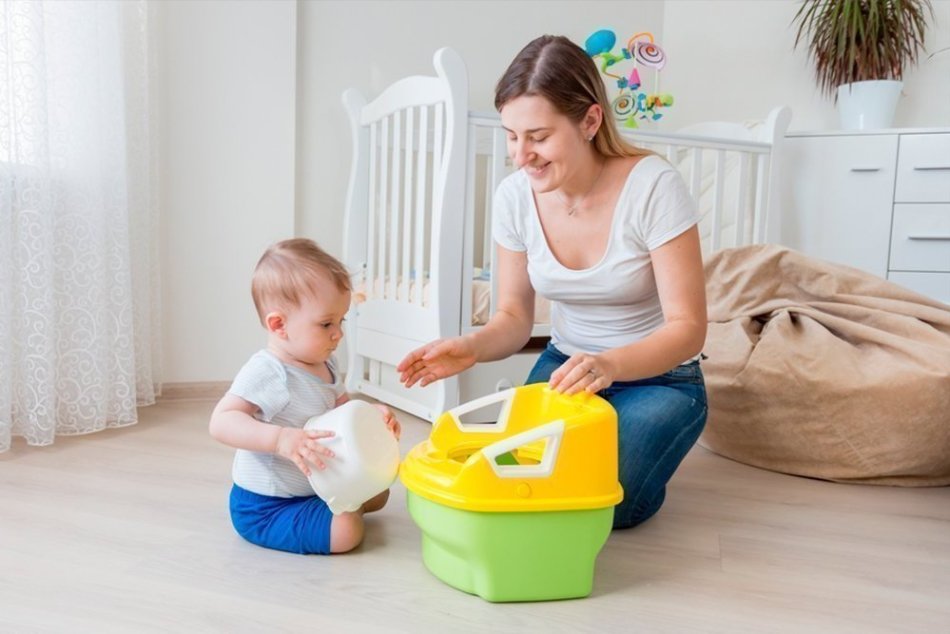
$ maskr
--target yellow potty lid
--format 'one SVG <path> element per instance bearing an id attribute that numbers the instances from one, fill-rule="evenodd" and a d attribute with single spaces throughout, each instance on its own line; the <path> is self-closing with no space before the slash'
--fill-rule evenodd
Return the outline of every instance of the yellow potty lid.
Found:
<path id="1" fill-rule="evenodd" d="M 442 414 L 435 423 L 429 439 L 415 446 L 404 459 L 400 469 L 401 480 L 410 491 L 432 501 L 456 508 L 474 511 L 509 512 L 595 509 L 616 505 L 624 495 L 618 480 L 617 413 L 605 399 L 586 393 L 569 396 L 551 390 L 545 382 L 511 389 L 474 400 Z M 486 424 L 462 424 L 462 414 L 501 402 L 498 422 Z"/>

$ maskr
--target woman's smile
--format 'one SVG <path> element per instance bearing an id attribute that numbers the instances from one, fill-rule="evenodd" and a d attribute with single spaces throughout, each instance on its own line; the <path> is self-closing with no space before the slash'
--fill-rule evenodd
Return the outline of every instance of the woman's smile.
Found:
<path id="1" fill-rule="evenodd" d="M 547 174 L 547 168 L 552 164 L 549 162 L 538 166 L 528 165 L 524 167 L 528 175 L 533 178 L 540 178 Z"/>

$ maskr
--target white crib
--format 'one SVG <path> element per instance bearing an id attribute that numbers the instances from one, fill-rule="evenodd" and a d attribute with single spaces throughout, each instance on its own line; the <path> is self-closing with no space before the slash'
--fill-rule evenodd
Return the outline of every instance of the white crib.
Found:
<path id="1" fill-rule="evenodd" d="M 480 364 L 456 377 L 427 386 L 405 389 L 399 382 L 395 367 L 405 354 L 433 339 L 457 336 L 481 327 L 494 309 L 493 246 L 490 232 L 492 197 L 497 185 L 512 169 L 506 153 L 505 137 L 497 114 L 469 113 L 466 67 L 456 52 L 445 47 L 434 54 L 435 76 L 410 76 L 395 82 L 370 103 L 352 88 L 342 95 L 351 120 L 353 152 L 345 213 L 344 260 L 354 275 L 355 301 L 346 323 L 348 357 L 347 390 L 364 394 L 430 421 L 458 404 L 523 382 L 549 332 L 543 300 L 539 302 L 530 347 L 504 361 Z M 791 116 L 788 108 L 776 108 L 757 129 L 734 123 L 704 123 L 673 134 L 632 131 L 626 137 L 663 155 L 680 169 L 705 215 L 700 227 L 705 251 L 769 240 L 778 225 L 775 178 L 779 145 Z"/>

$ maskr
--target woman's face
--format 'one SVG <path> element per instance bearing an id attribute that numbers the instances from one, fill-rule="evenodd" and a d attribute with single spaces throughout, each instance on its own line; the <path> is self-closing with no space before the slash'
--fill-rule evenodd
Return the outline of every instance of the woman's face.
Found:
<path id="1" fill-rule="evenodd" d="M 545 193 L 563 186 L 577 170 L 578 166 L 591 157 L 587 138 L 597 130 L 587 119 L 578 125 L 556 110 L 546 98 L 538 96 L 522 96 L 505 103 L 500 112 L 502 125 L 507 133 L 507 150 L 515 166 L 523 169 L 530 180 L 532 189 L 538 193 Z"/>

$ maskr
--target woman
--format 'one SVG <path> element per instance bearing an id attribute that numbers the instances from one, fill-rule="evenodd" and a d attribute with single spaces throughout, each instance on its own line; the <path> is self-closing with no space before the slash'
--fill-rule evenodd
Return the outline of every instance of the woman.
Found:
<path id="1" fill-rule="evenodd" d="M 495 104 L 508 137 L 508 152 L 519 170 L 501 182 L 495 200 L 493 236 L 497 244 L 498 308 L 487 325 L 473 334 L 429 343 L 407 355 L 398 367 L 405 386 L 428 383 L 459 373 L 478 362 L 502 359 L 522 349 L 532 329 L 535 291 L 552 300 L 552 340 L 528 376 L 527 383 L 548 381 L 552 389 L 571 394 L 584 390 L 598 393 L 613 405 L 619 416 L 619 478 L 625 494 L 614 515 L 614 528 L 635 526 L 654 515 L 664 501 L 666 484 L 703 429 L 707 412 L 705 389 L 698 360 L 706 335 L 705 291 L 695 207 L 679 174 L 664 159 L 623 142 L 611 120 L 605 89 L 591 57 L 565 37 L 544 36 L 529 43 L 515 58 L 496 87 Z"/>

